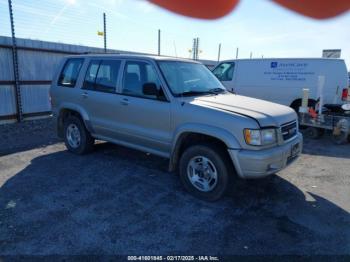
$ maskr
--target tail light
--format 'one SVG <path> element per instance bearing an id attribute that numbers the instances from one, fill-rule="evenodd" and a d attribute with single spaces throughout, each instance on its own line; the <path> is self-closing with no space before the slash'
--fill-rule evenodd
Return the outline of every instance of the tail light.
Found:
<path id="1" fill-rule="evenodd" d="M 344 88 L 346 89 L 343 89 L 342 93 L 342 97 L 341 97 L 343 101 L 346 101 L 348 97 L 349 92 L 348 88 Z"/>

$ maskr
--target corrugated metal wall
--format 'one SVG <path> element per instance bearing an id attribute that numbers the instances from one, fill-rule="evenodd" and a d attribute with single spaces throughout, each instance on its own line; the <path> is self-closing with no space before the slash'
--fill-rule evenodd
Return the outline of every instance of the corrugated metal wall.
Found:
<path id="1" fill-rule="evenodd" d="M 19 80 L 20 84 L 22 111 L 24 119 L 35 116 L 49 114 L 51 110 L 49 99 L 49 90 L 52 77 L 54 72 L 62 57 L 68 54 L 77 54 L 89 52 L 103 52 L 103 48 L 97 48 L 82 46 L 32 40 L 17 38 L 18 54 Z M 16 120 L 16 104 L 14 78 L 12 55 L 12 38 L 0 36 L 0 123 L 5 120 Z M 117 50 L 108 50 L 109 52 L 128 53 L 141 54 L 137 53 Z M 216 62 L 208 60 L 201 61 L 207 65 L 215 65 Z"/>
<path id="2" fill-rule="evenodd" d="M 49 100 L 49 91 L 50 85 L 21 85 L 21 89 L 22 107 L 23 114 L 27 114 L 49 112 L 51 111 L 51 106 Z"/>
<path id="3" fill-rule="evenodd" d="M 16 114 L 15 94 L 14 90 L 13 85 L 1 85 L 0 88 L 0 116 L 12 116 Z"/>
<path id="4" fill-rule="evenodd" d="M 11 49 L 0 48 L 0 81 L 4 81 L 4 85 L 0 85 L 0 117 L 5 116 L 13 117 L 16 113 L 16 108 L 15 97 L 14 86 L 5 82 L 10 82 L 14 80 L 13 68 L 12 61 L 12 54 Z"/>
<path id="5" fill-rule="evenodd" d="M 19 76 L 21 96 L 22 111 L 24 118 L 41 115 L 49 114 L 51 110 L 49 99 L 49 90 L 52 77 L 56 68 L 63 56 L 70 54 L 77 54 L 87 52 L 102 52 L 102 49 L 56 43 L 25 39 L 17 39 Z M 13 64 L 12 55 L 12 39 L 8 37 L 0 37 L 0 121 L 6 120 L 16 119 L 16 102 L 14 82 Z"/>
<path id="6" fill-rule="evenodd" d="M 29 115 L 34 114 L 46 113 L 51 111 L 51 107 L 49 101 L 49 93 L 50 83 L 54 72 L 59 62 L 65 54 L 59 54 L 50 52 L 26 50 L 18 50 L 19 78 L 27 83 L 33 82 L 30 84 L 20 84 L 21 92 L 23 114 Z"/>

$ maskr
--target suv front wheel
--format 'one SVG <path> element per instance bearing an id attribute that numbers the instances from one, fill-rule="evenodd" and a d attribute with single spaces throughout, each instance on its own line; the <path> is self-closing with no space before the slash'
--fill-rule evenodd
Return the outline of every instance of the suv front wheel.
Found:
<path id="1" fill-rule="evenodd" d="M 78 154 L 84 154 L 90 152 L 93 148 L 94 142 L 94 138 L 90 134 L 86 128 L 83 122 L 79 117 L 73 116 L 68 116 L 64 121 L 64 138 L 65 144 L 68 150 L 73 153 Z"/>
<path id="2" fill-rule="evenodd" d="M 207 144 L 203 144 L 199 145 L 195 145 L 187 148 L 181 157 L 179 165 L 179 172 L 180 178 L 186 190 L 198 198 L 208 201 L 213 201 L 217 200 L 223 196 L 227 188 L 229 181 L 230 168 L 228 158 L 221 148 L 215 145 Z"/>

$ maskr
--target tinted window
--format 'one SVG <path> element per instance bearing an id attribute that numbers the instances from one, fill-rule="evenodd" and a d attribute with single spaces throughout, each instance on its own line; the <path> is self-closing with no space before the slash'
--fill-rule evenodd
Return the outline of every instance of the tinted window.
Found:
<path id="1" fill-rule="evenodd" d="M 125 67 L 124 74 L 122 94 L 151 98 L 157 99 L 160 96 L 151 96 L 143 94 L 143 85 L 146 83 L 153 83 L 157 86 L 159 91 L 159 95 L 164 97 L 157 74 L 153 66 L 145 62 L 127 62 Z"/>
<path id="2" fill-rule="evenodd" d="M 84 84 L 84 88 L 98 91 L 107 92 L 112 92 L 112 93 L 116 92 L 117 83 L 119 70 L 120 68 L 121 62 L 117 60 L 103 60 L 105 61 L 92 60 L 90 64 L 86 74 Z"/>
<path id="3" fill-rule="evenodd" d="M 233 79 L 234 67 L 234 63 L 232 62 L 228 63 L 223 63 L 221 64 L 213 70 L 214 75 L 221 81 L 230 81 Z"/>
<path id="4" fill-rule="evenodd" d="M 73 87 L 74 87 L 78 78 L 79 74 L 81 68 L 83 63 L 83 59 L 74 58 L 74 59 L 68 59 L 61 73 L 59 78 L 58 85 L 62 86 Z"/>
<path id="5" fill-rule="evenodd" d="M 94 89 L 95 82 L 99 66 L 100 62 L 99 60 L 95 60 L 91 61 L 88 69 L 86 74 L 84 83 L 83 88 L 88 89 Z"/>
<path id="6" fill-rule="evenodd" d="M 118 74 L 119 72 L 121 62 L 117 60 L 106 60 L 101 62 L 98 71 L 95 83 L 96 83 L 95 88 L 95 90 L 106 92 L 116 92 Z"/>

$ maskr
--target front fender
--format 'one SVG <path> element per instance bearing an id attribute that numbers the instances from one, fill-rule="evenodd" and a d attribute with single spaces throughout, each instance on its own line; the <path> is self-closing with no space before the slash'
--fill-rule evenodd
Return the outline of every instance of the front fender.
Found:
<path id="1" fill-rule="evenodd" d="M 183 139 L 183 135 L 189 133 L 196 133 L 211 136 L 216 138 L 222 141 L 228 148 L 233 149 L 240 149 L 241 145 L 233 134 L 226 130 L 221 128 L 204 124 L 191 123 L 187 123 L 179 127 L 175 130 L 174 137 L 172 143 L 170 158 L 169 167 L 170 171 L 174 170 L 178 159 L 177 153 L 179 149 Z"/>

